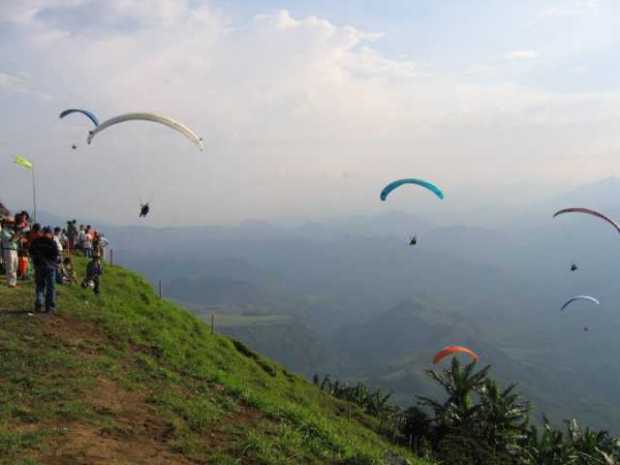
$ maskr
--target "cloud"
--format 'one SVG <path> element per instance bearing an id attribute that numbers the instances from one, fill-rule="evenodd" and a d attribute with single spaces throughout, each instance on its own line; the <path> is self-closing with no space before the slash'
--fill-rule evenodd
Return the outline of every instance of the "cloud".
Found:
<path id="1" fill-rule="evenodd" d="M 47 9 L 66 8 L 76 7 L 86 2 L 86 0 L 22 0 L 14 2 L 5 2 L 0 9 L 0 23 L 5 22 L 21 24 L 23 25 L 32 22 L 39 13 Z"/>
<path id="2" fill-rule="evenodd" d="M 533 50 L 517 50 L 509 52 L 504 56 L 508 59 L 515 60 L 529 60 L 533 59 L 538 58 L 539 54 Z"/>
<path id="3" fill-rule="evenodd" d="M 28 96 L 40 99 L 49 99 L 49 95 L 39 91 L 33 87 L 32 79 L 31 76 L 24 72 L 15 74 L 0 71 L 0 96 L 6 96 L 4 97 L 19 95 L 28 95 Z"/>
<path id="4" fill-rule="evenodd" d="M 576 17 L 588 14 L 594 14 L 598 13 L 601 7 L 599 0 L 578 0 L 574 1 L 567 1 L 561 2 L 559 6 L 548 7 L 542 10 L 539 15 L 541 17 L 554 17 L 563 18 Z"/>
<path id="5" fill-rule="evenodd" d="M 38 164 L 47 208 L 83 216 L 101 216 L 119 222 L 132 222 L 139 199 L 154 202 L 153 221 L 163 224 L 235 221 L 248 217 L 315 216 L 375 207 L 377 188 L 387 180 L 403 175 L 426 176 L 454 189 L 501 189 L 505 176 L 549 183 L 555 171 L 533 170 L 532 166 L 552 165 L 557 159 L 596 150 L 604 136 L 608 147 L 620 142 L 614 128 L 620 101 L 615 94 L 556 95 L 502 79 L 489 82 L 435 69 L 427 63 L 387 57 L 377 45 L 381 35 L 311 16 L 295 17 L 285 10 L 240 20 L 209 4 L 152 0 L 146 10 L 143 2 L 127 0 L 89 1 L 43 8 L 19 26 L 10 48 L 0 46 L 0 62 L 15 61 L 15 68 L 29 71 L 29 86 L 51 96 L 48 102 L 25 100 L 0 121 L 11 133 L 15 151 L 31 154 Z M 130 111 L 153 111 L 170 115 L 191 127 L 205 139 L 206 153 L 200 154 L 188 141 L 167 129 L 137 122 L 119 125 L 99 135 L 90 147 L 84 143 L 89 125 L 77 118 L 58 121 L 58 111 L 76 105 L 93 111 L 102 119 Z M 0 87 L 19 86 L 14 79 L 0 77 Z M 10 179 L 6 182 L 8 192 L 19 192 L 19 183 Z M 530 51 L 516 51 L 515 59 L 533 58 Z M 342 173 L 355 173 L 355 182 L 343 182 Z M 98 13 L 81 23 L 80 19 L 94 10 Z M 80 145 L 77 151 L 69 150 L 72 143 Z M 62 188 L 70 184 L 73 194 Z"/>
<path id="6" fill-rule="evenodd" d="M 27 87 L 28 81 L 25 76 L 14 75 L 2 72 L 0 72 L 0 90 L 7 92 L 15 92 L 24 91 Z"/>

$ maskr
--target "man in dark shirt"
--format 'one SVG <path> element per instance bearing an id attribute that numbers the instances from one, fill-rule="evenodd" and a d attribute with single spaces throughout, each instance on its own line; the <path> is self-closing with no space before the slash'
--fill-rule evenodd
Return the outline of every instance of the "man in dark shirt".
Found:
<path id="1" fill-rule="evenodd" d="M 35 311 L 40 311 L 45 303 L 45 313 L 55 312 L 55 275 L 57 271 L 58 264 L 59 252 L 57 245 L 54 240 L 51 228 L 44 227 L 41 236 L 34 239 L 30 245 L 30 254 L 32 258 L 35 269 L 36 297 L 35 306 Z"/>

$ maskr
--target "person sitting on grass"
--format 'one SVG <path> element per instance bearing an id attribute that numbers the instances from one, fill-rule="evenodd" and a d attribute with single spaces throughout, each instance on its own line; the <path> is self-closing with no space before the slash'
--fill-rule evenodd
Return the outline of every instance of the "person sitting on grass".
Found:
<path id="1" fill-rule="evenodd" d="M 70 257 L 65 257 L 62 262 L 60 269 L 60 273 L 62 284 L 73 284 L 77 283 L 77 278 L 72 261 Z"/>
<path id="2" fill-rule="evenodd" d="M 96 256 L 88 263 L 86 271 L 86 276 L 82 283 L 82 287 L 85 288 L 92 287 L 95 294 L 98 295 L 100 292 L 100 280 L 99 278 L 102 273 L 101 258 L 98 256 Z"/>

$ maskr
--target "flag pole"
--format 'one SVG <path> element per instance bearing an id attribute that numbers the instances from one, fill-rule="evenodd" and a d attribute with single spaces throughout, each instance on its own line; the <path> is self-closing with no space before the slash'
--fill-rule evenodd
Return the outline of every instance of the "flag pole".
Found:
<path id="1" fill-rule="evenodd" d="M 31 169 L 32 175 L 32 181 L 33 201 L 33 213 L 34 223 L 36 223 L 37 219 L 37 214 L 36 193 L 36 182 L 34 166 L 33 165 Z"/>

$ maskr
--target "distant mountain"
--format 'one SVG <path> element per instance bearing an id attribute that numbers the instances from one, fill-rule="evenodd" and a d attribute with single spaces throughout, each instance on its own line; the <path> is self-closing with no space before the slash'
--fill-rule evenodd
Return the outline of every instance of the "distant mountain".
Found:
<path id="1" fill-rule="evenodd" d="M 614 229 L 596 219 L 579 215 L 551 218 L 556 209 L 572 205 L 596 207 L 620 219 L 620 179 L 612 178 L 573 189 L 559 196 L 541 198 L 539 202 L 516 209 L 494 206 L 504 213 L 495 223 L 438 225 L 421 216 L 387 210 L 377 215 L 354 215 L 289 225 L 251 221 L 236 227 L 149 228 L 145 227 L 105 227 L 120 263 L 145 273 L 153 282 L 163 280 L 166 295 L 198 309 L 215 308 L 228 315 L 245 311 L 282 315 L 317 339 L 300 338 L 313 346 L 324 346 L 329 355 L 307 365 L 332 375 L 364 380 L 394 389 L 401 400 L 428 388 L 423 372 L 434 350 L 445 344 L 461 341 L 481 352 L 504 383 L 519 379 L 531 400 L 556 419 L 576 414 L 595 426 L 620 430 L 620 414 L 613 405 L 620 405 L 620 361 L 613 355 L 620 351 L 620 288 L 616 283 L 620 272 L 620 239 Z M 284 361 L 288 335 L 285 329 L 264 326 L 244 329 L 248 342 Z M 564 313 L 559 310 L 565 300 L 575 294 L 590 294 L 600 299 L 601 306 L 576 305 Z M 411 248 L 407 241 L 412 233 L 418 234 L 419 243 Z M 571 263 L 579 264 L 578 272 L 570 272 Z M 290 365 L 307 373 L 296 361 Z M 553 400 L 558 389 L 563 395 Z"/>
<path id="2" fill-rule="evenodd" d="M 318 336 L 311 330 L 294 318 L 284 316 L 257 314 L 233 315 L 228 314 L 222 315 L 216 317 L 218 332 L 242 341 L 249 346 L 283 364 L 293 371 L 304 374 L 309 378 L 315 373 L 319 371 L 331 355 Z"/>
<path id="3" fill-rule="evenodd" d="M 417 301 L 402 303 L 362 324 L 345 327 L 334 336 L 332 364 L 324 369 L 328 372 L 338 372 L 352 380 L 361 380 L 373 386 L 380 386 L 392 391 L 395 399 L 405 405 L 410 405 L 417 395 L 435 396 L 438 392 L 425 374 L 425 370 L 431 368 L 432 355 L 443 346 L 456 344 L 472 348 L 480 355 L 482 365 L 491 364 L 496 377 L 505 385 L 518 381 L 520 390 L 533 402 L 534 413 L 539 419 L 542 413 L 558 423 L 568 416 L 575 416 L 599 427 L 620 431 L 620 410 L 617 406 L 617 396 L 610 391 L 619 387 L 617 382 L 602 389 L 597 383 L 608 383 L 608 369 L 595 362 L 589 372 L 589 380 L 585 384 L 576 380 L 574 369 L 559 357 L 555 347 L 550 347 L 535 338 L 522 339 L 516 336 L 508 340 L 496 340 L 494 335 L 462 315 L 448 314 L 436 305 Z M 583 358 L 579 354 L 571 353 L 573 357 Z M 561 390 L 549 388 L 554 386 L 562 386 Z M 594 394 L 596 386 L 599 394 Z"/>
<path id="4" fill-rule="evenodd" d="M 434 306 L 417 301 L 404 301 L 391 309 L 374 317 L 363 323 L 344 327 L 333 336 L 333 346 L 336 352 L 341 354 L 342 369 L 350 374 L 358 372 L 371 372 L 385 366 L 386 362 L 393 362 L 415 353 L 422 360 L 430 360 L 436 349 L 442 345 L 459 343 L 464 344 L 471 343 L 475 330 L 472 326 L 467 324 L 461 316 L 446 314 Z"/>

